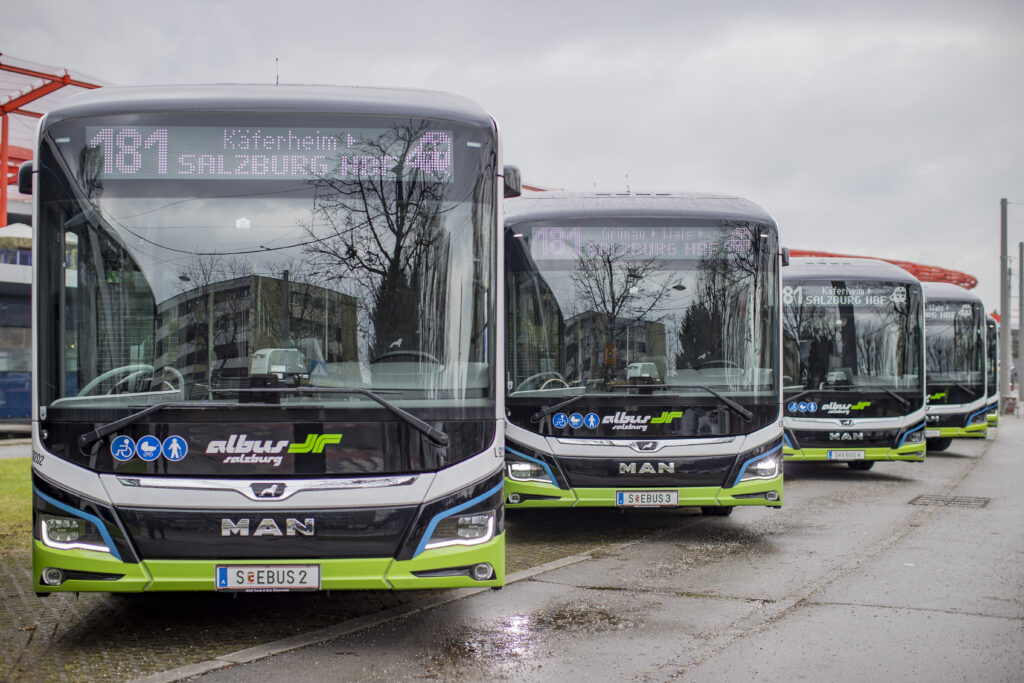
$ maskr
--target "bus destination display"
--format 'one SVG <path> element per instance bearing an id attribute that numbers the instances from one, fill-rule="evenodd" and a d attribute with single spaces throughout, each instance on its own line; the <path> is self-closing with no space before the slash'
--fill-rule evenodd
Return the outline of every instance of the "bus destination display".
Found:
<path id="1" fill-rule="evenodd" d="M 530 240 L 531 255 L 536 261 L 555 260 L 574 260 L 581 256 L 606 256 L 618 259 L 690 259 L 732 254 L 749 254 L 753 252 L 756 233 L 752 228 L 743 226 L 725 228 L 705 227 L 594 227 L 590 226 L 558 227 L 534 227 Z"/>
<path id="2" fill-rule="evenodd" d="M 418 172 L 435 182 L 451 182 L 454 174 L 451 131 L 427 130 L 408 140 L 391 129 L 338 129 L 271 127 L 149 127 L 145 126 L 119 127 L 86 126 L 86 148 L 102 158 L 102 177 L 108 179 L 299 179 L 326 178 L 346 180 L 394 180 L 400 172 L 406 178 Z M 69 142 L 67 138 L 59 139 L 58 143 Z"/>

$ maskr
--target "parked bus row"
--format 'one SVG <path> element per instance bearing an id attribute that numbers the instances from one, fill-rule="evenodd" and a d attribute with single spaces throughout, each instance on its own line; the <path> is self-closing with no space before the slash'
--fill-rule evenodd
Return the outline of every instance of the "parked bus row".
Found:
<path id="1" fill-rule="evenodd" d="M 840 461 L 865 470 L 878 460 L 924 460 L 926 442 L 984 434 L 988 403 L 985 320 L 980 301 L 964 291 L 932 291 L 898 268 L 875 262 L 789 261 L 770 214 L 743 198 L 693 194 L 616 195 L 556 193 L 521 198 L 518 170 L 503 166 L 497 128 L 489 115 L 472 102 L 446 94 L 358 88 L 218 87 L 104 88 L 72 97 L 41 119 L 34 164 L 21 168 L 20 190 L 34 195 L 33 576 L 35 591 L 253 591 L 500 586 L 504 583 L 505 507 L 699 507 L 705 515 L 727 515 L 739 506 L 781 507 L 783 459 Z"/>

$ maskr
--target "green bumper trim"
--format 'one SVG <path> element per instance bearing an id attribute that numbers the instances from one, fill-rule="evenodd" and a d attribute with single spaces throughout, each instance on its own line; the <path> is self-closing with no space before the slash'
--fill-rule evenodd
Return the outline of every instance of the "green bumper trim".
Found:
<path id="1" fill-rule="evenodd" d="M 864 460 L 871 461 L 895 461 L 924 462 L 926 454 L 926 444 L 922 442 L 918 444 L 907 444 L 898 449 L 893 449 L 885 447 L 873 448 L 850 448 L 841 450 L 865 450 Z M 847 460 L 838 460 L 829 458 L 828 451 L 837 449 L 815 449 L 811 448 L 798 450 L 784 445 L 783 449 L 784 461 L 791 462 L 851 462 Z"/>
<path id="2" fill-rule="evenodd" d="M 999 416 L 998 412 L 992 412 L 987 415 L 987 427 L 998 427 L 999 423 Z"/>
<path id="3" fill-rule="evenodd" d="M 78 592 L 215 591 L 215 568 L 219 565 L 268 565 L 317 564 L 321 567 L 321 590 L 358 590 L 418 589 L 464 587 L 502 586 L 505 579 L 505 534 L 478 546 L 454 546 L 427 550 L 411 560 L 399 561 L 389 558 L 324 559 L 266 558 L 219 560 L 150 560 L 137 564 L 122 563 L 107 553 L 77 550 L 66 551 L 49 548 L 35 540 L 33 548 L 33 589 L 38 592 Z M 47 567 L 56 567 L 64 570 L 120 574 L 124 577 L 116 580 L 69 580 L 58 586 L 44 586 L 40 581 L 42 570 Z M 467 575 L 419 577 L 412 572 L 438 571 L 472 566 L 484 562 L 491 564 L 494 569 L 494 579 L 477 581 Z"/>
<path id="4" fill-rule="evenodd" d="M 938 428 L 939 433 L 938 438 L 985 438 L 987 435 L 988 423 L 983 423 L 964 427 L 944 427 Z M 928 429 L 929 433 L 934 429 Z"/>
<path id="5" fill-rule="evenodd" d="M 619 491 L 678 491 L 678 507 L 755 506 L 781 507 L 783 502 L 783 477 L 779 476 L 768 480 L 747 480 L 731 488 L 717 487 L 637 487 L 560 489 L 553 485 L 536 482 L 520 482 L 505 478 L 506 507 L 511 509 L 587 507 L 615 507 L 615 494 Z M 526 498 L 516 505 L 508 501 L 508 495 L 515 493 Z M 773 491 L 778 494 L 778 500 L 772 501 L 757 495 Z M 745 495 L 755 496 L 746 498 L 736 497 Z"/>

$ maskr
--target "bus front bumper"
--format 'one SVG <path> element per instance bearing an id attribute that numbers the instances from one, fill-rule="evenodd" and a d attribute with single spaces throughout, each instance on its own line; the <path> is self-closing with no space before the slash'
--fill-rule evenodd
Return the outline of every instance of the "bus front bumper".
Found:
<path id="1" fill-rule="evenodd" d="M 754 479 L 743 481 L 732 487 L 641 487 L 561 489 L 550 483 L 532 482 L 522 482 L 505 478 L 506 509 L 592 507 L 617 507 L 617 493 L 635 491 L 677 491 L 678 507 L 755 506 L 782 507 L 783 476 L 779 475 L 771 479 Z"/>
<path id="2" fill-rule="evenodd" d="M 36 539 L 33 543 L 33 582 L 36 593 L 63 592 L 110 592 L 215 591 L 217 566 L 242 566 L 285 567 L 289 565 L 318 565 L 320 573 L 319 590 L 392 590 L 464 587 L 503 586 L 505 578 L 505 534 L 501 533 L 485 543 L 473 547 L 455 546 L 426 550 L 410 560 L 400 561 L 392 558 L 296 559 L 261 558 L 220 560 L 143 560 L 138 563 L 125 563 L 107 553 L 89 550 L 61 550 L 48 547 Z M 43 584 L 43 572 L 48 568 L 60 569 L 67 578 L 58 585 Z M 471 577 L 472 568 L 480 564 L 490 564 L 493 578 L 480 580 Z"/>
<path id="3" fill-rule="evenodd" d="M 924 462 L 926 454 L 926 443 L 908 444 L 896 449 L 883 447 L 879 448 L 852 448 L 840 450 L 836 449 L 809 448 L 796 450 L 787 446 L 783 447 L 784 461 L 789 462 L 834 462 L 869 461 L 893 461 Z M 863 457 L 834 457 L 834 453 L 856 451 L 863 452 Z"/>

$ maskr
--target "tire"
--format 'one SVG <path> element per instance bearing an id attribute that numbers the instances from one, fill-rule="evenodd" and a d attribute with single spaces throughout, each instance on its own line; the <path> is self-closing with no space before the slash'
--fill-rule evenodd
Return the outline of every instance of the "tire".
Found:
<path id="1" fill-rule="evenodd" d="M 867 471 L 873 468 L 875 461 L 858 460 L 860 461 L 851 461 L 847 463 L 849 468 L 856 471 Z"/>
<path id="2" fill-rule="evenodd" d="M 734 509 L 734 506 L 715 506 L 713 507 L 701 507 L 701 513 L 705 516 L 721 516 L 723 517 L 731 515 Z"/>
<path id="3" fill-rule="evenodd" d="M 943 451 L 949 448 L 952 442 L 952 438 L 946 437 L 948 438 L 930 438 L 926 440 L 926 451 Z"/>

